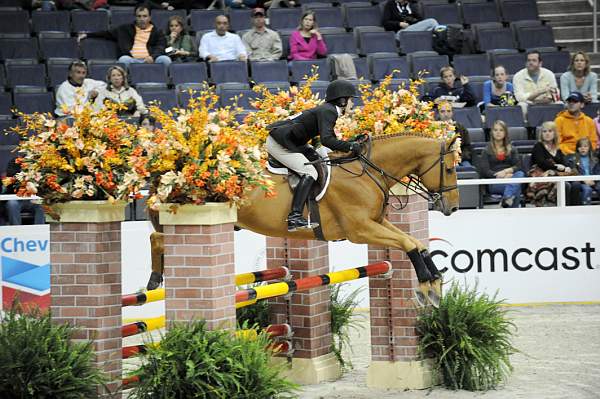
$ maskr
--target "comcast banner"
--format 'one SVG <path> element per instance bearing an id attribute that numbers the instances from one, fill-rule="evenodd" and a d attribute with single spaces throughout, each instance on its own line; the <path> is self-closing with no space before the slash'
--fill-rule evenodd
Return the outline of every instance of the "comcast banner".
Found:
<path id="1" fill-rule="evenodd" d="M 544 208 L 465 210 L 446 217 L 437 212 L 430 212 L 430 250 L 438 267 L 446 271 L 445 280 L 453 279 L 470 284 L 479 283 L 479 289 L 492 294 L 498 290 L 499 298 L 505 298 L 510 303 L 559 302 L 575 302 L 600 301 L 600 207 L 596 206 L 560 208 Z"/>

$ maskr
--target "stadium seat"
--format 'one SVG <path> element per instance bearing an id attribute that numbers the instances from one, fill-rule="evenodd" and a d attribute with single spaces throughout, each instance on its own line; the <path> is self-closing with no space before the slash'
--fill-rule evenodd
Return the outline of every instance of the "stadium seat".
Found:
<path id="1" fill-rule="evenodd" d="M 556 47 L 552 27 L 547 25 L 541 25 L 539 26 L 524 26 L 517 29 L 517 38 L 518 48 L 523 50 L 544 47 L 549 48 Z"/>
<path id="2" fill-rule="evenodd" d="M 461 18 L 460 18 L 458 6 L 455 3 L 451 4 L 423 4 L 423 18 L 434 18 L 440 24 L 446 25 L 451 24 L 462 24 Z"/>
<path id="3" fill-rule="evenodd" d="M 25 59 L 38 60 L 39 56 L 38 51 L 38 44 L 36 38 L 2 38 L 0 41 L 0 61 L 10 59 Z"/>
<path id="4" fill-rule="evenodd" d="M 491 59 L 493 67 L 500 65 L 504 66 L 506 70 L 508 75 L 513 75 L 517 73 L 521 69 L 525 68 L 526 62 L 526 54 L 520 53 L 514 52 L 516 53 L 496 54 L 492 54 Z"/>
<path id="5" fill-rule="evenodd" d="M 517 21 L 511 22 L 509 26 L 513 34 L 513 38 L 516 44 L 518 41 L 517 34 L 517 30 L 522 27 L 541 26 L 543 21 L 539 20 L 523 20 L 521 21 Z"/>
<path id="6" fill-rule="evenodd" d="M 286 60 L 289 54 L 289 39 L 291 35 L 291 33 L 283 33 L 279 32 L 280 37 L 282 42 L 282 57 Z"/>
<path id="7" fill-rule="evenodd" d="M 12 64 L 6 65 L 7 79 L 7 86 L 13 88 L 16 86 L 29 86 L 46 87 L 46 77 L 44 65 L 35 63 L 36 64 Z"/>
<path id="8" fill-rule="evenodd" d="M 123 9 L 111 10 L 110 21 L 110 28 L 112 29 L 119 26 L 126 24 L 135 23 L 135 16 L 133 8 L 129 9 Z"/>
<path id="9" fill-rule="evenodd" d="M 339 7 L 330 7 L 326 8 L 319 8 L 313 9 L 316 16 L 316 20 L 318 24 L 319 28 L 336 27 L 344 27 L 344 20 L 341 8 Z"/>
<path id="10" fill-rule="evenodd" d="M 325 41 L 327 47 L 327 51 L 328 55 L 333 54 L 342 54 L 346 53 L 351 54 L 356 54 L 358 51 L 352 33 L 339 33 L 335 34 L 323 34 L 323 38 Z"/>
<path id="11" fill-rule="evenodd" d="M 129 65 L 129 79 L 131 84 L 136 85 L 143 83 L 160 83 L 166 85 L 168 84 L 167 67 L 163 64 L 154 63 L 150 64 L 142 63 L 133 63 Z"/>
<path id="12" fill-rule="evenodd" d="M 461 7 L 463 24 L 470 25 L 478 23 L 495 22 L 500 22 L 501 18 L 499 14 L 495 2 L 469 3 L 465 3 L 463 2 Z"/>
<path id="13" fill-rule="evenodd" d="M 287 63 L 285 60 L 278 60 L 274 61 L 254 61 L 250 62 L 251 77 L 253 81 L 257 83 L 274 82 L 288 82 L 289 78 L 289 73 Z"/>
<path id="14" fill-rule="evenodd" d="M 191 10 L 189 17 L 190 21 L 190 29 L 195 32 L 201 31 L 214 30 L 215 28 L 215 18 L 220 15 L 224 15 L 222 10 Z"/>
<path id="15" fill-rule="evenodd" d="M 382 22 L 382 15 L 380 9 L 371 5 L 362 7 L 350 7 L 346 4 L 342 4 L 342 10 L 344 14 L 345 26 L 348 28 L 352 29 L 359 26 L 381 26 Z"/>
<path id="16" fill-rule="evenodd" d="M 418 51 L 432 51 L 432 36 L 431 32 L 425 31 L 400 31 L 400 52 L 404 54 L 409 54 Z"/>
<path id="17" fill-rule="evenodd" d="M 233 89 L 225 88 L 220 91 L 219 97 L 220 99 L 220 105 L 223 107 L 229 106 L 233 106 L 237 99 L 237 107 L 240 107 L 246 110 L 254 109 L 249 103 L 258 96 L 253 90 L 249 89 Z"/>
<path id="18" fill-rule="evenodd" d="M 326 96 L 326 89 L 329 84 L 329 82 L 325 81 L 314 81 L 311 86 L 311 90 L 313 94 L 317 96 L 320 99 L 324 100 Z M 302 81 L 298 83 L 301 88 L 306 84 L 306 81 Z"/>
<path id="19" fill-rule="evenodd" d="M 547 121 L 553 121 L 558 113 L 562 111 L 565 107 L 561 104 L 548 104 L 544 105 L 530 105 L 527 110 L 527 127 L 538 127 L 543 123 Z"/>
<path id="20" fill-rule="evenodd" d="M 240 9 L 230 8 L 228 13 L 230 21 L 230 29 L 237 32 L 237 31 L 251 29 L 252 23 L 251 10 L 247 9 Z"/>
<path id="21" fill-rule="evenodd" d="M 47 73 L 49 80 L 49 87 L 56 88 L 66 80 L 68 76 L 68 70 L 70 63 L 74 60 L 64 59 L 54 59 L 48 61 L 47 66 Z"/>
<path id="22" fill-rule="evenodd" d="M 567 51 L 554 51 L 550 52 L 543 52 L 542 55 L 543 67 L 544 67 L 556 73 L 561 73 L 567 71 L 569 67 L 571 60 L 571 54 Z"/>
<path id="23" fill-rule="evenodd" d="M 159 10 L 152 10 L 151 16 L 152 24 L 160 30 L 164 32 L 168 32 L 168 20 L 173 16 L 178 16 L 182 17 L 185 22 L 187 15 L 185 9 L 167 10 L 163 10 L 157 9 Z"/>
<path id="24" fill-rule="evenodd" d="M 368 79 L 370 75 L 368 66 L 366 58 L 361 58 L 355 57 L 357 58 L 353 58 L 353 60 L 355 67 L 357 76 L 359 80 L 362 79 Z"/>
<path id="25" fill-rule="evenodd" d="M 73 10 L 71 13 L 71 28 L 72 32 L 95 32 L 108 30 L 109 24 L 109 14 L 101 10 L 95 11 Z"/>
<path id="26" fill-rule="evenodd" d="M 462 185 L 464 186 L 459 186 L 459 205 L 460 209 L 473 209 L 478 208 L 480 200 L 479 199 L 479 187 L 475 186 L 466 186 Z M 475 170 L 460 170 L 460 165 L 457 169 L 457 178 L 462 180 L 465 179 L 475 179 L 479 178 L 479 173 Z"/>
<path id="27" fill-rule="evenodd" d="M 407 79 L 410 75 L 409 64 L 406 56 L 398 57 L 379 57 L 367 57 L 370 71 L 370 79 L 378 81 L 383 79 L 388 75 L 396 71 L 393 77 L 396 79 Z"/>
<path id="28" fill-rule="evenodd" d="M 454 109 L 454 119 L 468 129 L 482 129 L 482 120 L 480 112 L 478 107 L 465 107 L 463 108 L 458 108 Z"/>
<path id="29" fill-rule="evenodd" d="M 312 10 L 320 8 L 329 8 L 333 7 L 333 3 L 329 2 L 322 2 L 318 0 L 310 0 L 308 1 L 303 1 L 302 3 L 302 7 L 303 11 Z"/>
<path id="30" fill-rule="evenodd" d="M 248 83 L 248 71 L 246 62 L 240 61 L 220 61 L 222 62 L 209 63 L 211 80 L 216 84 L 228 82 L 235 82 Z"/>
<path id="31" fill-rule="evenodd" d="M 177 107 L 177 98 L 176 94 L 174 90 L 164 89 L 152 90 L 154 89 L 139 88 L 138 91 L 142 98 L 146 106 L 154 105 L 150 102 L 158 102 L 159 106 L 162 110 L 167 111 L 173 108 Z"/>
<path id="32" fill-rule="evenodd" d="M 528 136 L 527 129 L 524 127 L 509 127 L 508 130 L 508 134 L 509 140 L 514 141 L 522 142 L 525 141 L 530 141 L 528 140 Z M 520 143 L 526 145 L 530 143 Z"/>
<path id="33" fill-rule="evenodd" d="M 509 28 L 492 28 L 488 29 L 477 29 L 475 36 L 477 49 L 482 52 L 485 52 L 489 50 L 502 49 L 511 49 L 515 48 L 512 33 Z"/>
<path id="34" fill-rule="evenodd" d="M 365 55 L 379 53 L 386 53 L 396 55 L 398 54 L 398 50 L 396 44 L 395 36 L 393 32 L 359 32 L 359 41 L 360 45 L 359 52 L 361 55 Z"/>
<path id="35" fill-rule="evenodd" d="M 189 83 L 206 82 L 208 79 L 207 65 L 201 61 L 196 63 L 172 63 L 169 67 L 169 72 L 173 84 L 176 85 L 184 83 Z"/>
<path id="36" fill-rule="evenodd" d="M 5 87 L 7 83 L 6 74 L 5 70 L 4 65 L 0 64 L 0 91 L 4 91 L 4 85 Z"/>
<path id="37" fill-rule="evenodd" d="M 11 111 L 13 106 L 12 99 L 10 94 L 5 92 L 0 92 L 0 116 L 11 116 L 12 112 Z M 0 135 L 4 134 L 0 130 Z"/>
<path id="38" fill-rule="evenodd" d="M 95 59 L 104 60 L 117 60 L 119 57 L 118 49 L 116 43 L 112 41 L 103 39 L 88 38 L 81 41 L 80 44 L 82 58 L 89 60 Z"/>
<path id="39" fill-rule="evenodd" d="M 499 2 L 501 16 L 503 21 L 510 23 L 515 21 L 528 20 L 538 20 L 539 16 L 536 1 L 534 0 L 498 0 Z"/>
<path id="40" fill-rule="evenodd" d="M 485 133 L 483 129 L 483 128 L 467 128 L 469 136 L 471 142 L 486 142 Z"/>
<path id="41" fill-rule="evenodd" d="M 319 76 L 319 80 L 324 81 L 330 81 L 331 71 L 329 63 L 327 59 L 319 59 L 315 60 L 310 60 L 302 61 L 298 60 L 292 62 L 290 69 L 290 82 L 300 82 L 305 79 L 305 76 L 310 76 L 313 67 L 316 66 L 318 67 L 317 72 Z"/>
<path id="42" fill-rule="evenodd" d="M 483 77 L 489 78 L 490 74 L 490 67 L 488 58 L 486 54 L 470 54 L 466 55 L 456 54 L 453 59 L 453 65 L 456 70 L 457 75 L 464 75 L 470 77 Z"/>
<path id="43" fill-rule="evenodd" d="M 77 39 L 73 37 L 68 38 L 39 38 L 39 49 L 40 47 L 41 58 L 46 60 L 52 58 L 69 58 L 74 59 L 79 58 L 79 49 Z"/>
<path id="44" fill-rule="evenodd" d="M 44 92 L 40 93 L 14 93 L 14 106 L 20 111 L 29 114 L 36 112 L 44 113 L 49 112 L 53 112 L 55 108 L 53 94 L 49 92 Z"/>
<path id="45" fill-rule="evenodd" d="M 68 11 L 46 11 L 34 10 L 31 16 L 32 30 L 35 34 L 43 31 L 51 31 L 70 32 L 70 15 Z"/>
<path id="46" fill-rule="evenodd" d="M 439 79 L 441 68 L 449 65 L 449 60 L 447 55 L 438 55 L 434 53 L 430 54 L 432 52 L 424 52 L 422 53 L 413 53 L 408 55 L 409 63 L 413 77 L 416 77 L 420 71 L 426 71 L 429 73 L 424 77 Z"/>
<path id="47" fill-rule="evenodd" d="M 484 82 L 480 80 L 479 81 L 472 79 L 471 79 L 469 83 L 474 95 L 476 104 L 478 104 L 483 101 L 483 90 Z"/>
<path id="48" fill-rule="evenodd" d="M 176 85 L 176 92 L 178 103 L 180 107 L 187 107 L 189 99 L 192 97 L 197 97 L 200 92 L 206 88 L 205 84 L 201 83 L 187 83 L 183 84 Z"/>
<path id="49" fill-rule="evenodd" d="M 493 124 L 496 120 L 501 120 L 505 122 L 508 127 L 525 127 L 525 124 L 521 107 L 517 106 L 510 107 L 491 107 L 486 109 L 486 128 L 491 128 Z"/>
<path id="50" fill-rule="evenodd" d="M 30 29 L 29 24 L 29 15 L 27 11 L 20 10 L 10 11 L 6 11 L 2 10 L 4 11 L 0 11 L 0 21 L 3 21 L 0 25 L 0 34 L 21 34 L 29 36 Z"/>
<path id="51" fill-rule="evenodd" d="M 291 30 L 295 29 L 298 25 L 300 21 L 302 14 L 302 10 L 299 8 L 272 8 L 268 10 L 269 24 L 271 29 L 276 30 Z"/>
<path id="52" fill-rule="evenodd" d="M 107 60 L 91 60 L 87 62 L 88 68 L 88 77 L 92 79 L 103 81 L 107 80 L 106 78 L 107 72 L 110 67 L 115 65 L 120 66 L 125 69 L 127 68 L 122 64 L 117 63 L 113 61 Z"/>

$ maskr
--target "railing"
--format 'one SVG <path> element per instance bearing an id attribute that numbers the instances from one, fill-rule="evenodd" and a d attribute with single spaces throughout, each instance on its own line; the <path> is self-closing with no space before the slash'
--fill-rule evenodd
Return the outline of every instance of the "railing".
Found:
<path id="1" fill-rule="evenodd" d="M 597 12 L 598 4 L 598 0 L 588 0 L 591 6 L 592 6 L 593 28 L 593 52 L 596 53 L 598 52 L 598 36 L 597 27 L 598 29 L 597 21 L 598 17 Z"/>

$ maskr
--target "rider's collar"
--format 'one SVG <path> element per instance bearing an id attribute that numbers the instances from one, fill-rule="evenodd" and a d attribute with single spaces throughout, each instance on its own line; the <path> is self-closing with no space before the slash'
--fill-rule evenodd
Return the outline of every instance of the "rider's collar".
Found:
<path id="1" fill-rule="evenodd" d="M 337 111 L 338 117 L 342 116 L 343 114 L 343 108 L 340 107 L 336 105 L 336 107 L 335 105 Z"/>

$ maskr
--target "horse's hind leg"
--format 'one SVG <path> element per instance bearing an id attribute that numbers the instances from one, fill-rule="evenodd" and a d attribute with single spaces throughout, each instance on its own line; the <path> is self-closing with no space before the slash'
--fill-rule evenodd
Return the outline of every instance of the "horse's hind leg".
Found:
<path id="1" fill-rule="evenodd" d="M 158 232 L 154 232 L 150 235 L 151 251 L 152 272 L 147 285 L 147 290 L 151 290 L 156 289 L 160 286 L 163 280 L 164 260 L 164 237 L 163 233 Z"/>

